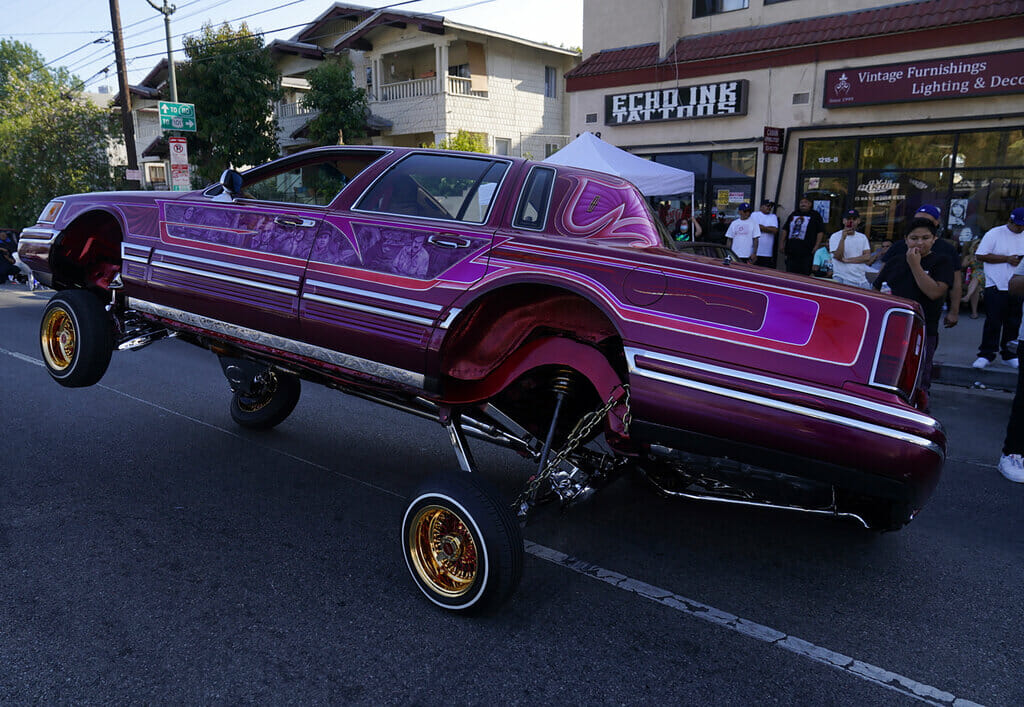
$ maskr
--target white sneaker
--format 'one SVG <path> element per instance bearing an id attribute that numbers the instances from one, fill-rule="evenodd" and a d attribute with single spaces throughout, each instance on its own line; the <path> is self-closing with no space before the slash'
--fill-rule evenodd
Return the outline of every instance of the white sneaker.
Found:
<path id="1" fill-rule="evenodd" d="M 1003 455 L 999 461 L 998 468 L 1001 474 L 1009 480 L 1019 483 L 1024 483 L 1024 456 L 1017 454 L 1012 454 L 1008 455 Z"/>
<path id="2" fill-rule="evenodd" d="M 989 360 L 983 357 L 979 357 L 973 362 L 972 367 L 978 369 L 983 369 L 989 364 Z"/>
<path id="3" fill-rule="evenodd" d="M 1004 359 L 1003 362 L 1006 365 L 1014 369 L 1019 369 L 1019 360 L 1016 358 L 1009 359 Z"/>

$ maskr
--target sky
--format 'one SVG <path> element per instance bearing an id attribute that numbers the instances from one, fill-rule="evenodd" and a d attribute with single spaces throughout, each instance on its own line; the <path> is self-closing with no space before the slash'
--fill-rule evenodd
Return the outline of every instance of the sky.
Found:
<path id="1" fill-rule="evenodd" d="M 113 94 L 118 89 L 111 30 L 110 3 L 105 0 L 48 0 L 40 5 L 24 0 L 0 0 L 0 38 L 17 40 L 33 47 L 54 67 L 63 66 L 87 83 L 84 90 L 94 92 L 107 85 Z M 414 0 L 408 3 L 397 0 L 345 0 L 347 4 L 375 7 L 393 6 L 401 10 L 443 15 L 451 21 L 560 46 L 579 47 L 582 43 L 582 0 Z M 171 15 L 172 46 L 179 61 L 183 35 L 197 32 L 206 21 L 218 25 L 227 20 L 236 28 L 244 19 L 251 29 L 264 31 L 265 41 L 290 38 L 334 4 L 333 0 L 178 0 L 167 4 L 176 8 Z M 145 0 L 118 0 L 130 83 L 138 83 L 167 52 L 163 16 Z M 152 0 L 160 6 L 165 0 Z"/>

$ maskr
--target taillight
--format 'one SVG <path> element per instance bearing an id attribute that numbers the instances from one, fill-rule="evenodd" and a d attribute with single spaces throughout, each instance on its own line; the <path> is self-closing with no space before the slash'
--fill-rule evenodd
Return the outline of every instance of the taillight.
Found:
<path id="1" fill-rule="evenodd" d="M 909 397 L 913 394 L 916 387 L 924 354 L 925 338 L 923 323 L 910 312 L 892 309 L 886 316 L 872 374 L 871 384 L 900 392 Z"/>

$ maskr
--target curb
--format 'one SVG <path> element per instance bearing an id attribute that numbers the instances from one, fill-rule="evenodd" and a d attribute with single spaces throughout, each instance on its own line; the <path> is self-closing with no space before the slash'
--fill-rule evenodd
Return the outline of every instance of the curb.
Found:
<path id="1" fill-rule="evenodd" d="M 953 365 L 940 362 L 933 362 L 933 382 L 937 382 L 964 387 L 994 389 L 1012 392 L 1016 390 L 1017 381 L 1019 372 L 999 363 L 994 362 L 984 369 L 976 369 L 971 366 Z"/>

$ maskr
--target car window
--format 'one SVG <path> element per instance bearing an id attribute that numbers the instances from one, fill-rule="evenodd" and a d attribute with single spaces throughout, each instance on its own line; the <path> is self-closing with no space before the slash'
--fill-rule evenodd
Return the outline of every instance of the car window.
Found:
<path id="1" fill-rule="evenodd" d="M 507 162 L 487 159 L 431 154 L 417 154 L 402 160 L 378 180 L 359 202 L 357 209 L 418 217 L 482 223 L 486 220 L 497 189 L 509 166 Z"/>
<path id="2" fill-rule="evenodd" d="M 382 153 L 357 153 L 304 164 L 284 172 L 278 172 L 256 179 L 246 176 L 242 197 L 250 199 L 297 204 L 323 206 L 331 203 L 341 190 L 364 169 L 380 157 Z"/>
<path id="3" fill-rule="evenodd" d="M 514 226 L 520 228 L 542 230 L 545 225 L 552 187 L 554 180 L 554 170 L 547 168 L 533 167 L 523 187 L 514 219 Z"/>

